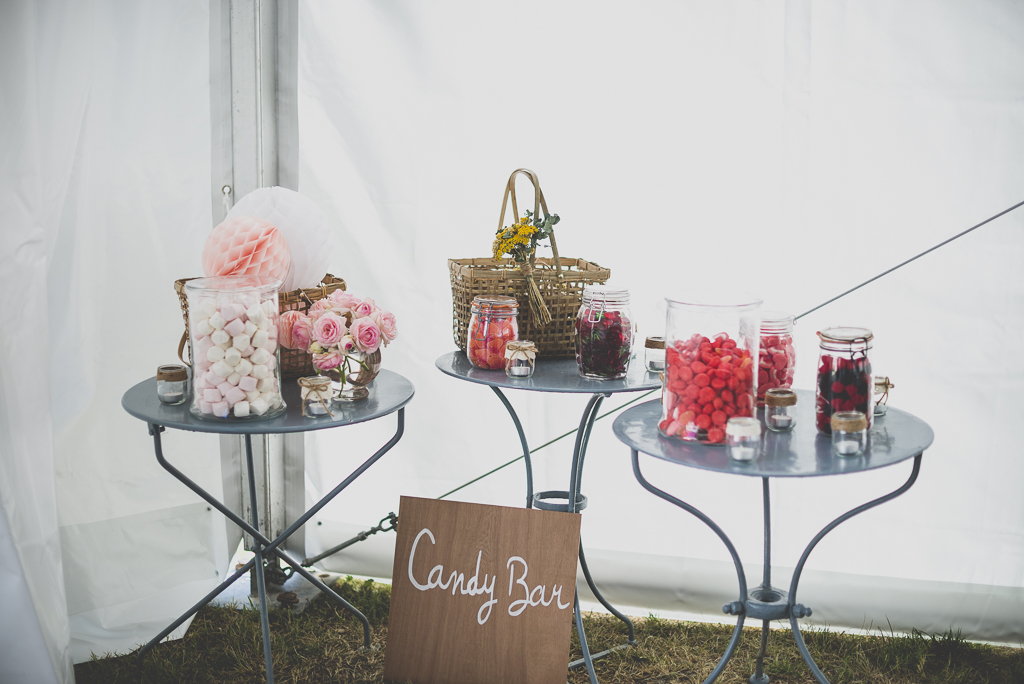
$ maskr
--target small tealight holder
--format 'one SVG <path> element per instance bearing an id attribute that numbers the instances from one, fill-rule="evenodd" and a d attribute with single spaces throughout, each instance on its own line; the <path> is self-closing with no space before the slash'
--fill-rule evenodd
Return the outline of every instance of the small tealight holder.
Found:
<path id="1" fill-rule="evenodd" d="M 664 371 L 666 362 L 665 341 L 663 337 L 658 337 L 652 336 L 645 339 L 645 363 L 647 371 L 656 373 Z"/>
<path id="2" fill-rule="evenodd" d="M 526 340 L 514 340 L 506 343 L 505 352 L 506 363 L 505 368 L 508 378 L 530 378 L 534 372 L 536 360 L 537 349 L 533 342 Z"/>
<path id="3" fill-rule="evenodd" d="M 766 391 L 764 399 L 765 403 L 764 415 L 766 426 L 771 430 L 777 432 L 784 432 L 792 430 L 796 424 L 796 413 L 797 395 L 792 389 L 774 388 Z"/>
<path id="4" fill-rule="evenodd" d="M 880 395 L 874 407 L 874 416 L 879 417 L 884 416 L 887 411 L 887 403 L 889 390 L 896 386 L 890 380 L 888 376 L 874 376 L 874 395 Z"/>
<path id="5" fill-rule="evenodd" d="M 318 418 L 333 415 L 329 407 L 332 400 L 331 378 L 324 376 L 312 376 L 298 379 L 303 416 L 309 418 Z"/>
<path id="6" fill-rule="evenodd" d="M 867 445 L 868 435 L 867 430 L 868 424 L 866 415 L 859 411 L 836 412 L 831 418 L 832 440 L 832 448 L 837 455 L 845 457 L 854 457 L 863 455 Z"/>
<path id="7" fill-rule="evenodd" d="M 187 369 L 181 365 L 162 365 L 157 368 L 156 379 L 156 392 L 159 400 L 166 405 L 177 405 L 183 403 L 188 397 L 187 387 L 188 375 Z"/>
<path id="8" fill-rule="evenodd" d="M 760 448 L 761 432 L 760 420 L 750 417 L 734 417 L 729 418 L 726 427 L 726 448 L 729 458 L 736 461 L 747 462 L 754 460 Z"/>

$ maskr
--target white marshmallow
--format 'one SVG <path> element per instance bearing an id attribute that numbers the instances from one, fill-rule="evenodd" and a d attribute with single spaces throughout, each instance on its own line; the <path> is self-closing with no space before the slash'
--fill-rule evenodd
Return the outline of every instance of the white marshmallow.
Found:
<path id="1" fill-rule="evenodd" d="M 260 365 L 265 364 L 270 357 L 270 353 L 265 349 L 261 348 L 257 348 L 251 355 L 250 360 L 254 365 Z"/>
<path id="2" fill-rule="evenodd" d="M 264 301 L 262 305 L 264 312 L 269 316 L 273 315 L 278 309 L 278 303 L 276 299 L 272 300 L 268 299 L 269 300 Z"/>
<path id="3" fill-rule="evenodd" d="M 263 347 L 269 339 L 269 336 L 267 332 L 260 330 L 255 333 L 252 337 L 251 342 L 252 346 L 257 347 Z"/>
<path id="4" fill-rule="evenodd" d="M 209 318 L 203 318 L 196 323 L 194 327 L 195 334 L 201 336 L 209 336 L 215 329 L 209 324 Z"/>
<path id="5" fill-rule="evenodd" d="M 275 392 L 268 392 L 264 393 L 261 393 L 261 399 L 265 400 L 270 408 L 276 408 L 281 402 L 281 398 L 279 394 Z"/>
<path id="6" fill-rule="evenodd" d="M 243 400 L 237 402 L 233 407 L 233 411 L 235 416 L 241 418 L 248 417 L 250 414 L 250 405 L 248 401 Z"/>
<path id="7" fill-rule="evenodd" d="M 219 330 L 223 329 L 226 323 L 222 315 L 218 311 L 209 317 L 208 322 L 214 329 Z"/>
<path id="8" fill-rule="evenodd" d="M 269 330 L 272 324 L 269 318 L 268 318 L 259 322 L 258 326 L 257 326 L 259 330 L 263 330 L 264 331 Z"/>
<path id="9" fill-rule="evenodd" d="M 240 381 L 241 377 L 236 371 L 226 378 L 226 382 L 233 387 L 238 385 Z"/>
<path id="10" fill-rule="evenodd" d="M 213 404 L 213 414 L 219 417 L 226 418 L 230 409 L 230 405 L 225 401 L 221 401 Z"/>
<path id="11" fill-rule="evenodd" d="M 232 367 L 222 360 L 215 363 L 212 367 L 213 372 L 220 378 L 227 378 L 233 371 Z"/>
<path id="12" fill-rule="evenodd" d="M 230 347 L 224 354 L 224 359 L 226 363 L 231 366 L 237 366 L 241 360 L 241 353 L 236 347 Z"/>
<path id="13" fill-rule="evenodd" d="M 268 370 L 273 371 L 276 367 L 276 356 L 272 355 L 265 364 L 267 366 Z"/>
<path id="14" fill-rule="evenodd" d="M 216 345 L 220 346 L 225 344 L 231 339 L 229 334 L 223 330 L 217 330 L 212 334 L 210 338 L 212 342 Z"/>
<path id="15" fill-rule="evenodd" d="M 255 350 L 255 347 L 250 346 L 244 350 L 242 350 L 242 357 L 245 358 L 251 357 Z"/>
<path id="16" fill-rule="evenodd" d="M 254 390 L 246 392 L 246 397 L 247 401 L 251 402 L 254 400 L 259 398 L 261 393 L 257 390 Z"/>
<path id="17" fill-rule="evenodd" d="M 261 392 L 271 392 L 276 391 L 276 380 L 271 376 L 258 380 L 257 389 Z"/>
<path id="18" fill-rule="evenodd" d="M 251 321 L 246 321 L 244 328 L 244 334 L 251 336 L 258 330 L 259 330 L 258 326 Z"/>
<path id="19" fill-rule="evenodd" d="M 276 338 L 268 338 L 268 340 L 261 345 L 257 345 L 261 348 L 267 350 L 272 356 L 277 349 L 277 342 Z"/>
<path id="20" fill-rule="evenodd" d="M 225 358 L 225 351 L 218 346 L 214 346 L 209 349 L 206 354 L 206 358 L 212 363 L 220 361 Z"/>
<path id="21" fill-rule="evenodd" d="M 248 317 L 248 319 L 258 325 L 259 322 L 267 317 L 267 315 L 262 307 L 257 303 L 249 307 L 246 313 Z"/>
<path id="22" fill-rule="evenodd" d="M 237 349 L 241 351 L 247 349 L 250 345 L 250 337 L 244 334 L 240 334 L 235 336 L 232 340 L 232 345 Z"/>
<path id="23" fill-rule="evenodd" d="M 245 358 L 241 358 L 239 362 L 235 367 L 235 371 L 242 376 L 246 376 L 250 375 L 252 369 L 252 365 L 250 361 Z"/>
<path id="24" fill-rule="evenodd" d="M 203 395 L 202 400 L 208 403 L 212 404 L 216 402 L 221 401 L 222 395 L 218 389 L 214 388 L 208 388 L 203 391 Z"/>
<path id="25" fill-rule="evenodd" d="M 200 393 L 206 389 L 210 388 L 209 382 L 205 379 L 205 375 L 198 378 L 194 383 L 194 390 L 196 393 Z"/>
<path id="26" fill-rule="evenodd" d="M 268 331 L 269 337 L 272 339 L 276 339 L 278 336 L 278 327 L 275 325 L 271 325 Z"/>
<path id="27" fill-rule="evenodd" d="M 267 378 L 269 376 L 270 372 L 265 365 L 254 365 L 251 372 L 251 376 L 261 379 Z"/>
<path id="28" fill-rule="evenodd" d="M 216 306 L 213 300 L 207 299 L 202 301 L 195 307 L 194 312 L 197 318 L 209 318 L 216 310 Z"/>
<path id="29" fill-rule="evenodd" d="M 224 328 L 225 332 L 232 336 L 236 336 L 242 334 L 246 328 L 246 323 L 236 317 L 235 319 L 226 324 Z"/>
<path id="30" fill-rule="evenodd" d="M 243 391 L 250 392 L 257 389 L 259 381 L 254 377 L 246 375 L 240 378 L 238 385 Z"/>
<path id="31" fill-rule="evenodd" d="M 269 408 L 268 404 L 261 396 L 249 402 L 251 411 L 257 415 L 263 415 Z"/>

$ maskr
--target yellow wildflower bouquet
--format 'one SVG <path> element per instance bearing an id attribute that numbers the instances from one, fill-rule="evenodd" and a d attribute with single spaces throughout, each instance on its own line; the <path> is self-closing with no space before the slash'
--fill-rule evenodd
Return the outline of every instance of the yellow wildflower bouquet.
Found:
<path id="1" fill-rule="evenodd" d="M 539 223 L 531 211 L 526 210 L 525 215 L 511 226 L 499 228 L 492 246 L 494 261 L 500 261 L 504 255 L 510 256 L 517 264 L 527 280 L 527 290 L 532 310 L 544 326 L 551 321 L 551 315 L 532 276 L 533 258 L 536 252 L 537 241 L 551 237 L 553 232 L 553 226 L 559 222 L 560 218 L 557 214 L 546 215 Z"/>

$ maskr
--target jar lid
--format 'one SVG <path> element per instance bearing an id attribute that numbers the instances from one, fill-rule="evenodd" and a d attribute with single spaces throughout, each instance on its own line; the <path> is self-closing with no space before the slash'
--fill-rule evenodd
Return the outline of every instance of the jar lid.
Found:
<path id="1" fill-rule="evenodd" d="M 794 315 L 778 311 L 761 311 L 761 319 L 760 330 L 761 334 L 778 334 L 791 333 L 795 323 Z"/>
<path id="2" fill-rule="evenodd" d="M 598 285 L 585 285 L 582 295 L 582 299 L 589 302 L 598 301 L 603 301 L 614 304 L 629 304 L 629 293 L 627 289 Z"/>
<path id="3" fill-rule="evenodd" d="M 797 405 L 797 396 L 795 392 L 790 389 L 782 388 L 773 388 L 766 391 L 764 399 L 767 406 L 778 407 L 785 407 Z"/>
<path id="4" fill-rule="evenodd" d="M 761 434 L 761 425 L 758 419 L 751 417 L 737 417 L 735 416 L 728 419 L 725 432 L 728 435 L 736 437 L 759 437 Z"/>
<path id="5" fill-rule="evenodd" d="M 514 298 L 509 296 L 495 295 L 476 295 L 472 302 L 471 309 L 477 311 L 484 310 L 491 311 L 495 313 L 516 314 L 518 311 L 518 301 Z"/>
<path id="6" fill-rule="evenodd" d="M 665 349 L 665 341 L 663 337 L 657 336 L 648 336 L 645 341 L 645 347 L 653 349 Z"/>
<path id="7" fill-rule="evenodd" d="M 537 349 L 534 343 L 528 340 L 514 340 L 506 343 L 506 354 L 508 357 L 508 352 L 520 352 L 536 353 Z"/>
<path id="8" fill-rule="evenodd" d="M 833 431 L 856 432 L 866 430 L 868 425 L 866 415 L 859 411 L 850 411 L 846 412 L 836 412 L 831 418 L 831 427 Z"/>
<path id="9" fill-rule="evenodd" d="M 873 339 L 873 334 L 871 330 L 865 328 L 855 327 L 833 327 L 822 330 L 817 333 L 820 339 L 825 342 L 846 343 L 848 344 L 860 341 L 870 343 Z"/>
<path id="10" fill-rule="evenodd" d="M 236 275 L 232 276 L 214 276 L 190 279 L 184 283 L 184 289 L 189 293 L 230 293 L 253 292 L 265 293 L 278 291 L 282 284 L 281 280 L 267 276 L 247 275 Z"/>
<path id="11" fill-rule="evenodd" d="M 159 381 L 178 382 L 187 380 L 187 370 L 183 365 L 162 365 L 157 368 L 156 379 Z"/>

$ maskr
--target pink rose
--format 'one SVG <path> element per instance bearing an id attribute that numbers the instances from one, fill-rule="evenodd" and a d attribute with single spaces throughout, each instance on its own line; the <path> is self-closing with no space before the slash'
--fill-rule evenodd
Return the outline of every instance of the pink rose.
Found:
<path id="1" fill-rule="evenodd" d="M 354 315 L 358 318 L 369 317 L 375 310 L 375 305 L 372 299 L 366 299 L 356 304 L 352 309 Z"/>
<path id="2" fill-rule="evenodd" d="M 377 324 L 383 338 L 383 344 L 386 346 L 397 338 L 397 324 L 395 316 L 390 312 L 379 309 L 370 317 Z"/>
<path id="3" fill-rule="evenodd" d="M 308 310 L 308 316 L 314 321 L 318 320 L 322 315 L 333 308 L 332 302 L 328 299 L 320 299 L 313 303 Z"/>
<path id="4" fill-rule="evenodd" d="M 356 343 L 354 338 L 350 334 L 345 336 L 339 341 L 338 346 L 339 350 L 343 353 L 348 354 L 356 350 Z"/>
<path id="5" fill-rule="evenodd" d="M 346 311 L 351 310 L 354 306 L 360 302 L 360 299 L 342 290 L 336 290 L 327 297 L 338 307 Z"/>
<path id="6" fill-rule="evenodd" d="M 356 347 L 361 351 L 368 353 L 373 353 L 379 348 L 381 340 L 381 335 L 380 330 L 375 322 L 370 318 L 360 318 L 353 322 L 350 332 L 355 341 Z"/>
<path id="7" fill-rule="evenodd" d="M 342 356 L 336 351 L 330 351 L 322 354 L 314 354 L 312 358 L 312 363 L 315 368 L 320 371 L 329 370 L 336 368 L 341 364 Z"/>
<path id="8" fill-rule="evenodd" d="M 305 349 L 305 346 L 296 346 L 293 339 L 292 332 L 294 325 L 300 320 L 305 319 L 305 316 L 300 312 L 296 310 L 289 310 L 280 315 L 277 328 L 279 345 L 289 349 Z"/>
<path id="9" fill-rule="evenodd" d="M 325 347 L 335 346 L 342 337 L 346 334 L 347 330 L 345 320 L 332 312 L 326 312 L 316 320 L 313 326 L 313 337 Z"/>
<path id="10" fill-rule="evenodd" d="M 309 318 L 305 316 L 300 316 L 293 324 L 291 331 L 291 339 L 293 346 L 289 348 L 308 350 L 313 340 L 313 336 L 312 323 Z"/>

